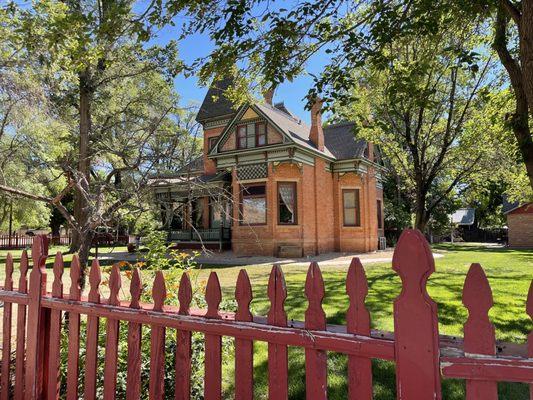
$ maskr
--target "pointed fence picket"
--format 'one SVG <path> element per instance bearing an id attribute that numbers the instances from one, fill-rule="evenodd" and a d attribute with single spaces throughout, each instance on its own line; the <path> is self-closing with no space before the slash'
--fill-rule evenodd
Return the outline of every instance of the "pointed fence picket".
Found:
<path id="1" fill-rule="evenodd" d="M 127 371 L 126 399 L 136 400 L 140 399 L 141 387 L 141 353 L 142 325 L 139 323 L 130 321 L 128 325 L 128 340 Z M 142 284 L 139 270 L 135 268 L 132 273 L 130 285 L 130 292 L 131 298 L 129 308 L 133 311 L 141 309 L 140 300 L 142 292 Z"/>
<path id="2" fill-rule="evenodd" d="M 149 396 L 151 400 L 162 400 L 164 396 L 165 364 L 165 335 L 166 331 L 165 326 L 153 324 L 151 328 L 150 371 Z M 154 302 L 153 307 L 153 311 L 162 313 L 164 308 L 164 303 L 167 296 L 166 286 L 163 274 L 160 270 L 156 273 L 152 293 L 152 297 Z"/>
<path id="3" fill-rule="evenodd" d="M 222 339 L 221 335 L 205 334 L 205 361 L 204 398 L 207 400 L 220 400 L 222 395 Z M 205 318 L 214 319 L 221 319 L 219 311 L 219 306 L 222 300 L 220 283 L 217 274 L 211 271 L 206 288 L 205 298 L 207 305 L 207 310 L 205 314 Z"/>
<path id="4" fill-rule="evenodd" d="M 15 366 L 15 376 L 14 399 L 17 400 L 22 400 L 24 397 L 24 384 L 25 362 L 25 346 L 26 310 L 26 306 L 22 304 L 18 304 L 17 309 L 16 355 Z M 18 288 L 19 293 L 26 294 L 28 289 L 27 284 L 28 260 L 27 252 L 23 250 L 19 268 L 20 274 Z"/>
<path id="5" fill-rule="evenodd" d="M 286 344 L 269 342 L 268 347 L 268 387 L 270 400 L 282 400 L 288 398 L 288 349 Z M 267 290 L 270 301 L 270 308 L 267 319 L 268 325 L 279 327 L 287 327 L 287 316 L 284 305 L 287 295 L 287 291 L 284 277 L 280 265 L 275 265 L 272 269 L 269 280 Z"/>
<path id="6" fill-rule="evenodd" d="M 3 361 L 1 371 L 1 377 L 0 382 L 1 386 L 0 397 L 3 400 L 9 399 L 9 389 L 11 360 L 11 344 L 12 322 L 12 303 L 4 303 L 3 324 L 2 358 Z M 6 260 L 4 287 L 5 290 L 12 291 L 13 289 L 13 259 L 10 253 Z"/>
<path id="7" fill-rule="evenodd" d="M 368 293 L 368 285 L 365 273 L 362 264 L 358 258 L 354 258 L 349 268 L 346 280 L 346 290 L 349 297 L 349 307 L 346 315 L 347 333 L 365 336 L 370 336 L 370 315 L 365 305 L 365 300 Z M 371 359 L 350 355 L 348 358 L 348 396 L 350 400 L 368 400 L 372 399 L 372 370 Z"/>
<path id="8" fill-rule="evenodd" d="M 358 258 L 352 261 L 346 277 L 347 308 L 345 326 L 328 325 L 322 302 L 327 293 L 319 266 L 314 262 L 309 267 L 305 284 L 307 304 L 304 322 L 294 321 L 288 326 L 285 305 L 287 289 L 280 265 L 272 267 L 267 289 L 270 306 L 267 317 L 254 317 L 250 311 L 253 294 L 250 280 L 245 270 L 240 271 L 235 288 L 236 314 L 220 312 L 222 295 L 217 273 L 211 273 L 206 289 L 207 310 L 191 310 L 193 295 L 191 282 L 186 272 L 182 276 L 178 292 L 179 309 L 164 305 L 168 294 L 163 272 L 157 271 L 151 289 L 153 304 L 140 303 L 143 287 L 139 270 L 131 270 L 130 301 L 120 300 L 121 276 L 118 264 L 110 272 L 108 299 L 101 299 L 102 274 L 98 261 L 94 261 L 88 273 L 88 296 L 82 296 L 80 285 L 82 273 L 78 258 L 74 256 L 70 270 L 70 293 L 63 295 L 63 258 L 58 252 L 53 263 L 52 293 L 46 293 L 47 276 L 45 266 L 48 250 L 47 238 L 38 237 L 33 241 L 31 270 L 28 283 L 29 260 L 26 252 L 21 255 L 18 289 L 13 287 L 13 257 L 7 256 L 4 285 L 0 292 L 0 299 L 4 304 L 3 315 L 2 358 L 0 368 L 0 399 L 57 399 L 64 396 L 68 399 L 95 398 L 113 399 L 117 396 L 118 340 L 121 323 L 127 326 L 127 356 L 126 399 L 138 400 L 141 396 L 142 325 L 150 327 L 149 399 L 165 399 L 166 328 L 176 329 L 174 399 L 183 400 L 191 398 L 191 333 L 199 332 L 205 335 L 205 399 L 222 399 L 222 365 L 221 340 L 224 335 L 235 338 L 235 396 L 237 400 L 254 399 L 253 341 L 268 342 L 268 398 L 274 400 L 288 399 L 288 345 L 305 349 L 306 398 L 311 399 L 327 399 L 327 352 L 345 353 L 348 357 L 347 375 L 348 399 L 372 399 L 372 358 L 395 361 L 397 374 L 397 398 L 404 400 L 432 400 L 441 398 L 441 378 L 465 379 L 467 400 L 497 399 L 497 381 L 524 382 L 530 385 L 533 398 L 533 332 L 528 336 L 528 345 L 506 344 L 497 353 L 493 326 L 488 315 L 493 302 L 490 286 L 481 266 L 473 263 L 466 277 L 463 292 L 463 303 L 468 312 L 463 341 L 438 334 L 437 307 L 426 291 L 427 280 L 435 268 L 429 246 L 419 231 L 407 230 L 401 235 L 393 260 L 393 268 L 402 279 L 402 291 L 394 303 L 394 333 L 370 331 L 370 313 L 365 306 L 368 286 L 364 270 Z M 61 333 L 64 325 L 68 336 L 66 385 L 60 386 Z M 79 377 L 81 317 L 86 320 L 84 373 Z M 100 324 L 105 324 L 106 338 L 103 361 L 98 341 Z M 533 319 L 533 281 L 526 302 L 526 311 Z M 103 362 L 103 387 L 98 389 L 98 367 Z M 16 325 L 13 330 L 13 304 L 17 304 Z"/>
<path id="9" fill-rule="evenodd" d="M 87 316 L 86 339 L 85 377 L 84 400 L 96 399 L 97 390 L 98 341 L 99 331 L 99 318 L 96 316 Z M 88 296 L 88 302 L 95 304 L 100 304 L 100 285 L 102 280 L 100 267 L 98 261 L 94 259 L 89 274 L 89 280 L 90 288 Z"/>
<path id="10" fill-rule="evenodd" d="M 177 342 L 175 368 L 175 400 L 185 400 L 190 399 L 191 358 L 191 331 L 178 329 L 177 328 L 176 335 Z M 181 278 L 178 294 L 179 306 L 178 315 L 187 316 L 190 314 L 190 305 L 192 301 L 192 286 L 188 274 L 184 273 Z"/>
<path id="11" fill-rule="evenodd" d="M 116 396 L 116 383 L 118 368 L 118 354 L 119 332 L 119 319 L 108 318 L 106 328 L 105 358 L 104 373 L 104 400 L 114 400 Z M 109 283 L 110 294 L 107 304 L 110 306 L 120 306 L 120 301 L 118 296 L 121 286 L 121 282 L 120 271 L 118 265 L 114 265 L 112 268 Z M 163 343 L 164 341 L 164 331 L 163 333 Z"/>
<path id="12" fill-rule="evenodd" d="M 253 341 L 247 339 L 235 338 L 235 376 L 240 378 L 235 380 L 235 399 L 240 400 L 253 399 Z M 253 317 L 249 307 L 253 297 L 251 284 L 246 270 L 242 269 L 239 273 L 236 286 L 235 297 L 238 307 L 235 316 L 235 321 L 248 322 L 253 322 Z"/>
<path id="13" fill-rule="evenodd" d="M 305 284 L 305 292 L 308 302 L 308 307 L 305 313 L 305 329 L 309 330 L 318 331 L 326 330 L 326 315 L 322 307 L 322 303 L 325 293 L 324 284 L 320 270 L 317 263 L 313 262 L 309 268 Z M 306 379 L 306 400 L 315 400 L 327 399 L 327 353 L 323 350 L 305 349 Z"/>
<path id="14" fill-rule="evenodd" d="M 483 270 L 479 264 L 472 264 L 467 274 L 463 290 L 463 303 L 468 310 L 469 315 L 464 327 L 464 349 L 465 353 L 494 356 L 496 350 L 495 329 L 489 318 L 488 313 L 493 304 L 492 292 L 489 283 Z M 497 400 L 497 382 L 470 379 L 466 381 L 466 399 L 471 400 L 480 399 L 493 400 Z"/>
<path id="15" fill-rule="evenodd" d="M 68 312 L 68 344 L 67 367 L 67 387 L 66 400 L 78 400 L 78 385 L 79 363 L 80 331 L 80 313 L 75 311 L 71 312 Z M 81 297 L 81 268 L 78 256 L 74 255 L 71 265 L 70 272 L 71 285 L 70 288 L 69 300 L 80 301 Z"/>
<path id="16" fill-rule="evenodd" d="M 62 311 L 58 309 L 52 309 L 50 319 L 50 360 L 48 372 L 48 377 L 47 400 L 55 400 L 59 399 L 60 389 L 60 364 L 61 356 L 60 352 L 61 340 Z M 62 279 L 64 271 L 64 267 L 63 258 L 60 252 L 58 252 L 54 261 L 53 270 L 54 277 L 51 296 L 52 298 L 61 299 L 63 298 L 63 286 Z"/>

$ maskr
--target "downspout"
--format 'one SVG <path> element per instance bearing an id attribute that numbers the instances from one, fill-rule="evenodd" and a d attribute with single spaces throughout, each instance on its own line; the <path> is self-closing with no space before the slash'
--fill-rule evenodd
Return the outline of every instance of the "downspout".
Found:
<path id="1" fill-rule="evenodd" d="M 318 236 L 318 206 L 317 185 L 317 167 L 318 161 L 315 157 L 314 174 L 314 191 L 315 213 L 315 255 L 319 255 Z"/>

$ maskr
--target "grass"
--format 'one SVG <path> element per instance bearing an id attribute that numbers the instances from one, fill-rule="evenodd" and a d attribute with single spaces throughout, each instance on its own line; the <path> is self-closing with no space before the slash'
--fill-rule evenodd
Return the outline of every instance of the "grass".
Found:
<path id="1" fill-rule="evenodd" d="M 461 301 L 462 289 L 470 263 L 477 262 L 483 266 L 492 288 L 494 305 L 490 312 L 490 317 L 496 328 L 497 339 L 523 343 L 533 326 L 525 311 L 527 293 L 533 274 L 533 250 L 512 250 L 500 248 L 487 248 L 478 244 L 442 244 L 433 247 L 434 251 L 442 253 L 444 257 L 436 259 L 436 272 L 429 278 L 428 293 L 438 303 L 439 329 L 441 334 L 462 335 L 462 327 L 468 315 Z M 393 331 L 392 304 L 400 290 L 400 280 L 391 268 L 390 263 L 380 264 L 369 264 L 365 267 L 369 285 L 369 292 L 366 303 L 371 314 L 372 328 Z M 344 324 L 348 300 L 345 290 L 345 278 L 348 265 L 323 267 L 323 276 L 326 288 L 326 294 L 323 304 L 329 324 Z M 286 308 L 289 319 L 303 320 L 307 304 L 304 293 L 306 267 L 283 266 L 288 292 Z M 395 378 L 394 363 L 373 360 L 374 396 L 376 400 L 395 399 Z M 252 283 L 254 297 L 252 307 L 254 314 L 265 315 L 270 307 L 266 293 L 270 266 L 258 265 L 246 267 Z M 346 356 L 330 353 L 328 357 L 328 399 L 346 399 Z M 289 398 L 296 399 L 305 399 L 305 375 L 304 352 L 297 348 L 289 348 Z M 255 399 L 266 399 L 268 391 L 267 356 L 267 347 L 265 343 L 256 343 L 254 361 Z M 234 287 L 240 267 L 214 267 L 204 266 L 198 273 L 199 280 L 206 280 L 210 271 L 217 271 L 225 299 L 234 298 Z M 499 398 L 511 400 L 528 398 L 528 385 L 501 383 L 499 387 Z M 446 380 L 443 384 L 443 397 L 448 400 L 464 399 L 464 381 Z M 233 389 L 233 357 L 226 357 L 224 368 L 224 398 L 231 398 Z M 0 252 L 0 265 L 4 262 L 6 252 Z M 66 255 L 65 260 L 68 267 L 71 255 Z M 15 258 L 20 258 L 20 252 L 15 252 Z M 56 247 L 49 253 L 54 254 Z M 3 281 L 3 270 L 0 277 Z"/>
<path id="2" fill-rule="evenodd" d="M 533 274 L 533 251 L 496 248 L 486 248 L 481 245 L 442 244 L 434 247 L 435 251 L 442 253 L 444 257 L 436 259 L 436 272 L 429 278 L 428 293 L 438 303 L 439 329 L 441 334 L 462 335 L 462 327 L 468 315 L 461 301 L 462 289 L 470 263 L 477 262 L 482 265 L 492 288 L 494 305 L 490 312 L 490 317 L 496 328 L 497 339 L 523 343 L 532 327 L 531 320 L 524 311 L 528 290 Z M 369 292 L 366 304 L 372 316 L 372 328 L 393 331 L 392 304 L 400 290 L 400 280 L 389 264 L 369 264 L 366 269 L 369 286 Z M 323 304 L 329 324 L 344 324 L 348 300 L 345 291 L 345 277 L 348 265 L 333 268 L 329 267 L 323 269 L 326 294 Z M 289 319 L 303 320 L 307 304 L 304 293 L 305 268 L 286 266 L 284 270 L 288 293 L 286 308 Z M 328 394 L 330 399 L 346 398 L 346 359 L 343 355 L 329 354 L 328 367 L 329 371 Z M 266 289 L 270 267 L 262 266 L 253 266 L 248 269 L 252 282 L 254 295 L 252 307 L 255 314 L 266 315 L 269 305 Z M 375 399 L 395 399 L 394 365 L 388 362 L 373 361 Z M 290 349 L 289 358 L 291 399 L 305 398 L 304 353 L 299 349 Z M 258 343 L 255 350 L 255 373 L 257 398 L 265 398 L 267 391 L 267 371 L 266 346 Z M 239 267 L 205 268 L 200 275 L 205 279 L 211 270 L 217 270 L 226 298 L 232 298 Z M 527 398 L 528 389 L 526 385 L 514 384 L 499 384 L 500 399 L 518 399 Z M 447 379 L 443 385 L 444 399 L 464 399 L 464 382 Z M 231 367 L 226 372 L 231 375 Z M 231 376 L 226 380 L 232 382 Z"/>

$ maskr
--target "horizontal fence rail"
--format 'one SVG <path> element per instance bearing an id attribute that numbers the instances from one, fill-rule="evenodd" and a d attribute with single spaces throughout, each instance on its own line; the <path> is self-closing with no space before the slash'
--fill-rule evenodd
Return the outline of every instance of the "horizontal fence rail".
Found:
<path id="1" fill-rule="evenodd" d="M 253 343 L 259 341 L 268 343 L 268 399 L 288 399 L 288 345 L 303 348 L 305 352 L 306 399 L 327 399 L 327 355 L 329 351 L 348 355 L 347 377 L 348 399 L 372 399 L 372 358 L 393 361 L 396 367 L 396 390 L 398 399 L 411 400 L 441 399 L 441 379 L 446 378 L 466 379 L 466 398 L 470 400 L 497 399 L 497 381 L 533 383 L 533 335 L 529 335 L 529 345 L 496 342 L 494 328 L 487 315 L 493 303 L 491 290 L 481 265 L 473 264 L 467 274 L 463 291 L 463 302 L 469 313 L 462 339 L 438 334 L 437 306 L 426 292 L 427 279 L 435 269 L 432 254 L 426 241 L 418 231 L 407 230 L 401 235 L 391 264 L 402 280 L 402 291 L 394 303 L 394 333 L 370 330 L 370 315 L 365 305 L 368 287 L 364 269 L 357 257 L 352 262 L 346 275 L 346 290 L 349 300 L 346 309 L 346 326 L 328 325 L 321 303 L 326 293 L 319 265 L 311 262 L 307 275 L 304 291 L 307 302 L 304 321 L 288 321 L 284 304 L 287 292 L 282 269 L 276 265 L 272 268 L 267 289 L 270 308 L 267 316 L 253 316 L 250 311 L 252 288 L 246 271 L 241 269 L 236 283 L 235 296 L 238 311 L 231 313 L 220 311 L 221 289 L 217 274 L 210 273 L 205 292 L 206 310 L 191 309 L 193 294 L 189 274 L 182 274 L 178 292 L 179 307 L 164 305 L 170 295 L 163 274 L 158 270 L 151 288 L 152 304 L 140 303 L 142 292 L 148 288 L 141 282 L 139 270 L 132 269 L 128 300 L 121 299 L 121 276 L 118 264 L 112 267 L 108 283 L 108 298 L 101 298 L 102 273 L 97 259 L 93 262 L 87 277 L 89 292 L 83 297 L 80 285 L 81 269 L 76 255 L 71 264 L 69 294 L 63 291 L 63 258 L 58 252 L 51 272 L 44 269 L 49 247 L 47 237 L 39 237 L 33 242 L 31 272 L 27 253 L 23 252 L 19 265 L 20 275 L 16 289 L 13 280 L 14 263 L 12 256 L 7 256 L 5 281 L 0 293 L 0 301 L 4 301 L 0 399 L 58 399 L 97 398 L 114 399 L 116 394 L 120 325 L 127 326 L 127 374 L 126 399 L 141 398 L 141 356 L 144 340 L 149 348 L 149 399 L 163 399 L 165 395 L 166 339 L 169 328 L 176 331 L 174 399 L 189 399 L 191 395 L 191 333 L 204 333 L 205 358 L 204 377 L 204 399 L 222 399 L 222 337 L 233 337 L 235 349 L 235 399 L 252 399 L 254 388 Z M 60 388 L 61 344 L 63 320 L 67 327 L 65 334 L 68 348 L 66 385 Z M 106 352 L 103 358 L 103 388 L 97 386 L 98 363 L 102 361 L 102 350 Z M 85 340 L 84 370 L 80 371 L 80 343 Z M 533 317 L 533 289 L 527 298 L 527 313 Z M 105 345 L 98 342 L 99 324 L 105 324 Z M 51 278 L 53 291 L 46 293 L 46 281 Z M 150 336 L 143 336 L 142 326 L 150 328 Z M 87 321 L 82 331 L 81 316 Z"/>

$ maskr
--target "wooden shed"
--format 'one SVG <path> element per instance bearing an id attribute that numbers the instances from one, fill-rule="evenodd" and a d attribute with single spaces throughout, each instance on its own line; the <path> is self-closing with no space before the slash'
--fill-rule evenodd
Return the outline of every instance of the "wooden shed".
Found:
<path id="1" fill-rule="evenodd" d="M 533 248 L 533 203 L 526 203 L 524 204 L 519 204 L 512 208 L 509 208 L 505 213 L 507 218 L 508 234 L 508 246 L 514 248 Z"/>

